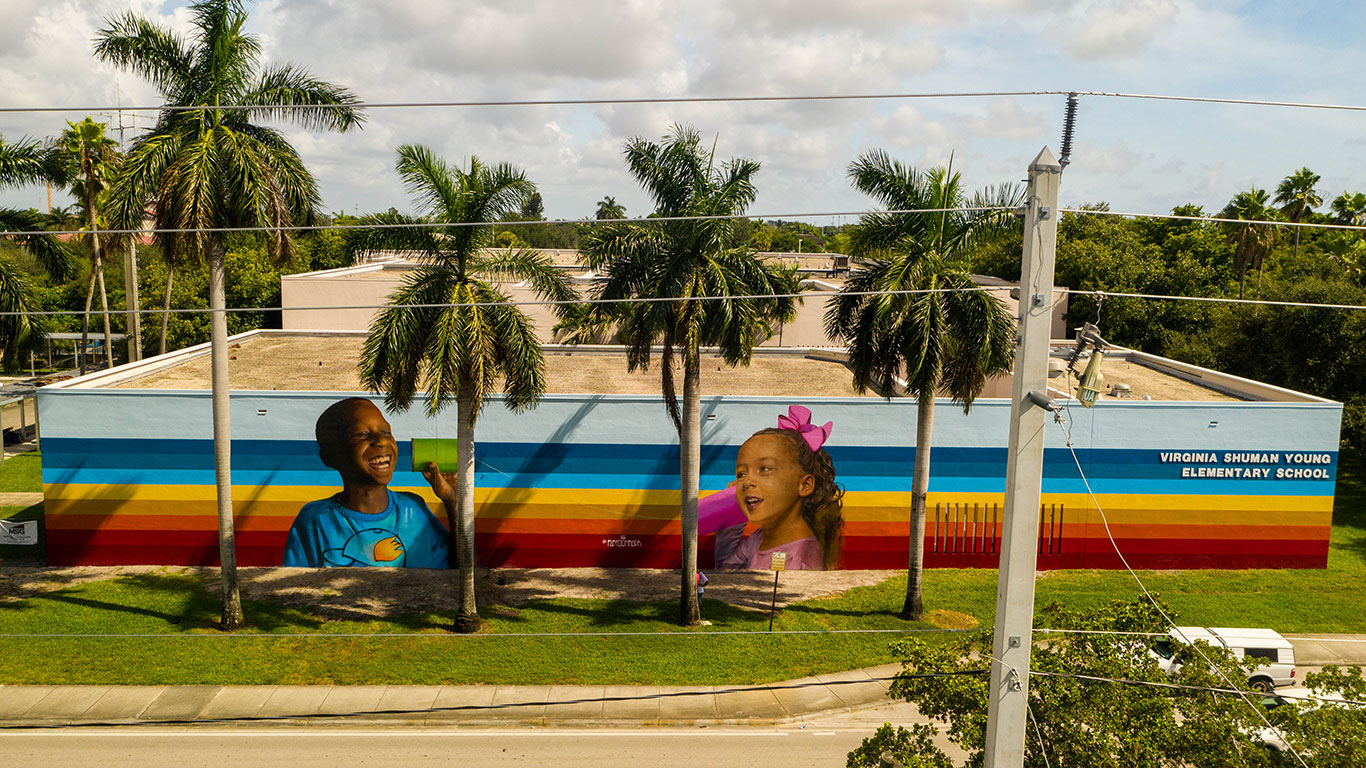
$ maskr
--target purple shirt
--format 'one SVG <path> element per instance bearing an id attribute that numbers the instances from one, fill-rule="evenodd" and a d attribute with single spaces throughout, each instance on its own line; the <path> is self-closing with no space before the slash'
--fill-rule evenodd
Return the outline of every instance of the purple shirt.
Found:
<path id="1" fill-rule="evenodd" d="M 760 528 L 748 537 L 742 538 L 744 525 L 736 525 L 717 532 L 715 547 L 716 569 L 751 569 L 766 570 L 770 568 L 773 552 L 787 553 L 786 570 L 824 570 L 824 560 L 822 548 L 814 536 L 801 539 L 768 549 L 763 548 L 764 529 Z"/>

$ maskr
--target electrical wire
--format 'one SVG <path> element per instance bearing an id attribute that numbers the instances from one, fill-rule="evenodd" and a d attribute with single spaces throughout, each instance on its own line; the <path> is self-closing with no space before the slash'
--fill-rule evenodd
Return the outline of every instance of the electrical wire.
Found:
<path id="1" fill-rule="evenodd" d="M 1178 690 L 1187 690 L 1232 695 L 1243 695 L 1247 692 L 1234 688 L 1221 688 L 1172 683 L 1115 678 L 1075 673 L 1050 672 L 1031 670 L 1031 676 L 1066 678 Z M 1320 697 L 1285 693 L 1272 691 L 1274 695 L 1280 698 L 1289 700 L 1317 702 L 1366 707 L 1366 701 L 1339 699 L 1327 700 Z"/>
<path id="2" fill-rule="evenodd" d="M 1202 649 L 1187 636 L 1154 598 L 1125 558 L 1114 537 L 1109 525 L 1108 518 L 1090 485 L 1073 444 L 1070 428 L 1071 416 L 1069 406 L 1064 405 L 1068 417 L 1064 419 L 1062 410 L 1054 412 L 1055 420 L 1064 433 L 1068 449 L 1090 498 L 1102 521 L 1104 530 L 1116 554 L 1147 600 L 1184 643 L 1193 649 L 1230 689 L 1237 689 L 1224 671 L 1215 664 Z M 1250 700 L 1245 693 L 1238 691 L 1240 697 L 1256 714 L 1268 728 L 1281 737 L 1302 768 L 1308 768 L 1307 764 L 1282 731 L 1273 725 L 1257 703 Z"/>
<path id="3" fill-rule="evenodd" d="M 215 110 L 236 111 L 268 110 L 282 108 L 306 110 L 441 108 L 643 105 L 674 104 L 857 101 L 951 98 L 1012 97 L 1056 95 L 1067 91 L 965 91 L 955 92 L 800 95 L 691 97 L 666 97 L 567 99 L 441 101 L 407 102 L 382 102 L 343 104 L 200 105 L 183 105 L 94 107 L 0 107 L 0 113 L 13 112 L 27 113 L 46 112 L 92 112 L 109 110 L 171 112 Z"/>
<path id="4" fill-rule="evenodd" d="M 950 629 L 945 628 L 775 630 L 771 631 L 756 630 L 592 632 L 490 633 L 486 634 L 438 633 L 158 633 L 130 633 L 126 634 L 100 633 L 31 634 L 13 633 L 0 634 L 0 639 L 142 639 L 165 638 L 184 639 L 207 638 L 235 638 L 264 640 L 309 638 L 390 639 L 398 638 L 419 639 L 459 638 L 463 639 L 570 638 L 669 636 L 691 637 L 712 636 L 825 635 L 884 634 L 966 634 L 989 631 L 989 628 Z"/>
<path id="5" fill-rule="evenodd" d="M 0 236 L 79 235 L 137 235 L 163 233 L 186 234 L 203 233 L 308 232 L 343 230 L 455 229 L 493 227 L 528 227 L 570 224 L 600 226 L 628 223 L 644 224 L 728 220 L 780 220 L 807 218 L 824 218 L 982 212 L 1009 212 L 1017 209 L 998 206 L 957 206 L 959 207 L 819 212 L 667 216 L 656 216 L 610 219 L 589 218 L 545 220 L 515 220 L 484 222 L 451 222 L 429 221 L 381 223 L 248 226 L 236 227 L 135 228 L 115 229 L 11 230 L 0 231 Z M 818 255 L 793 253 L 793 256 Z"/>
<path id="6" fill-rule="evenodd" d="M 110 309 L 109 315 L 124 315 L 201 314 L 219 311 L 229 314 L 252 312 L 286 312 L 382 309 L 420 309 L 521 306 L 552 306 L 594 304 L 637 304 L 703 301 L 725 301 L 790 298 L 806 298 L 820 295 L 812 291 L 786 294 L 753 294 L 726 296 L 656 297 L 614 299 L 588 298 L 569 300 L 531 300 L 496 302 L 433 303 L 425 304 L 383 304 L 331 306 L 226 308 L 222 310 L 207 308 L 142 309 L 134 310 Z M 1000 290 L 1002 286 L 978 286 L 969 288 L 904 289 L 884 291 L 851 291 L 840 294 L 846 296 L 899 295 L 914 295 L 936 293 L 964 293 Z M 86 312 L 75 310 L 45 310 L 41 311 L 2 311 L 0 316 L 83 316 Z M 92 310 L 91 315 L 101 315 L 102 311 Z M 93 331 L 92 336 L 100 335 Z"/>
<path id="7" fill-rule="evenodd" d="M 0 113 L 96 112 L 111 111 L 175 112 L 194 111 L 244 111 L 277 109 L 306 110 L 516 107 L 687 104 L 899 100 L 956 98 L 1063 96 L 1089 96 L 1105 98 L 1164 101 L 1345 111 L 1366 111 L 1366 106 L 1361 105 L 1140 93 L 1077 90 L 912 92 L 863 94 L 661 97 L 619 98 L 381 102 L 337 104 L 183 105 L 131 106 L 88 106 L 0 107 Z"/>
<path id="8" fill-rule="evenodd" d="M 1125 298 L 1139 298 L 1161 300 L 1190 301 L 1250 305 L 1341 310 L 1366 310 L 1366 305 L 1351 305 L 1252 299 L 1240 299 L 1221 297 L 1184 296 L 1088 290 L 1055 288 L 1057 292 L 1073 295 L 1120 297 Z"/>
<path id="9" fill-rule="evenodd" d="M 1015 212 L 1020 209 L 997 206 L 956 206 L 958 207 L 876 210 L 793 212 L 746 214 L 671 216 L 610 219 L 587 218 L 546 220 L 514 220 L 490 222 L 446 222 L 420 221 L 416 222 L 212 227 L 95 229 L 92 233 L 102 235 L 139 235 L 161 233 L 189 234 L 200 233 L 307 232 L 342 230 L 382 230 L 499 227 L 528 227 L 570 224 L 592 226 L 632 223 L 641 224 L 725 220 L 790 220 L 795 219 L 955 213 Z M 1338 223 L 1294 222 L 1267 220 L 1251 220 L 1163 213 L 1125 212 L 1079 208 L 1059 208 L 1062 213 L 1142 219 L 1157 219 L 1211 223 L 1248 224 L 1260 226 L 1345 231 L 1366 231 L 1366 225 Z M 91 235 L 91 229 L 40 229 L 36 230 L 7 230 L 0 233 L 3 237 L 54 235 Z"/>
<path id="10" fill-rule="evenodd" d="M 1349 224 L 1333 223 L 1297 222 L 1227 218 L 1211 216 L 1195 216 L 1172 214 L 1161 214 L 1126 212 L 1080 208 L 1059 208 L 1060 212 L 1081 215 L 1090 215 L 1150 219 L 1162 219 L 1211 223 L 1221 223 L 1296 228 L 1354 231 L 1366 231 L 1366 226 Z"/>
<path id="11" fill-rule="evenodd" d="M 1039 744 L 1040 752 L 1045 764 L 1045 768 L 1051 768 L 1048 758 L 1045 744 L 1040 731 L 1037 719 L 1033 712 L 1032 703 L 1028 697 L 1026 697 L 1027 711 L 1028 718 L 1033 727 L 1037 739 Z"/>
<path id="12" fill-rule="evenodd" d="M 808 291 L 788 294 L 749 294 L 726 296 L 659 297 L 612 299 L 588 298 L 569 300 L 520 300 L 516 301 L 410 304 L 375 304 L 347 305 L 229 307 L 219 311 L 229 314 L 260 312 L 304 312 L 387 309 L 424 309 L 513 306 L 546 306 L 708 301 L 728 301 L 791 298 L 818 298 L 837 294 Z M 1339 310 L 1366 310 L 1366 305 L 1348 305 L 1251 299 L 1234 299 L 1219 297 L 1183 296 L 1055 288 L 1055 293 L 1075 295 L 1241 304 L 1248 305 Z M 848 296 L 897 295 L 915 295 L 937 293 L 987 292 L 1000 290 L 1005 286 L 978 286 L 969 288 L 908 289 L 873 291 L 841 291 L 837 295 Z M 110 309 L 109 315 L 207 314 L 216 310 L 209 308 L 172 308 L 168 309 Z M 0 317 L 15 316 L 81 316 L 87 313 L 80 310 L 0 310 Z M 97 310 L 91 310 L 93 315 L 103 314 Z"/>
<path id="13" fill-rule="evenodd" d="M 380 715 L 426 714 L 448 712 L 492 712 L 529 706 L 559 706 L 590 703 L 661 700 L 753 692 L 769 692 L 831 686 L 862 685 L 872 682 L 888 682 L 898 679 L 925 679 L 982 674 L 986 669 L 919 673 L 899 673 L 895 676 L 819 682 L 792 682 L 766 685 L 718 687 L 707 690 L 662 691 L 637 695 L 622 695 L 534 701 L 513 701 L 508 703 L 437 706 L 415 709 L 382 709 L 334 713 L 315 712 L 279 715 L 253 715 L 241 717 L 194 718 L 121 720 L 45 723 L 0 724 L 0 731 L 58 730 L 98 727 L 138 727 L 193 724 L 198 725 L 306 720 L 314 722 Z"/>

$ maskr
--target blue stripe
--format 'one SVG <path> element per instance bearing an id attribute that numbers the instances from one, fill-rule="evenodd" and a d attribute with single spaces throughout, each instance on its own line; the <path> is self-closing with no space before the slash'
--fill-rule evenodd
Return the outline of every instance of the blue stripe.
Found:
<path id="1" fill-rule="evenodd" d="M 477 443 L 476 483 L 482 488 L 677 489 L 678 445 L 482 443 Z M 215 483 L 211 440 L 48 438 L 44 443 L 43 482 L 101 485 L 207 485 Z M 1322 496 L 1332 495 L 1338 456 L 1328 451 L 1329 464 L 1304 466 L 1327 471 L 1329 479 L 1305 480 L 1210 478 L 1181 478 L 1182 466 L 1236 466 L 1226 464 L 1162 462 L 1159 451 L 1122 449 L 1077 450 L 1096 493 Z M 233 441 L 233 480 L 234 484 L 336 487 L 338 476 L 320 462 L 314 441 Z M 850 491 L 909 491 L 914 447 L 831 447 L 839 481 Z M 994 447 L 974 448 L 951 447 L 933 449 L 931 492 L 1000 493 L 1004 488 L 1006 450 Z M 1044 491 L 1052 493 L 1085 493 L 1070 452 L 1065 449 L 1047 449 L 1044 460 Z M 737 446 L 709 446 L 702 449 L 702 488 L 722 488 L 732 478 Z M 394 476 L 396 486 L 420 486 L 425 482 L 418 473 L 403 471 Z M 410 443 L 399 443 L 398 467 L 411 465 Z M 1274 469 L 1286 467 L 1285 452 L 1279 452 L 1282 463 L 1237 465 Z"/>

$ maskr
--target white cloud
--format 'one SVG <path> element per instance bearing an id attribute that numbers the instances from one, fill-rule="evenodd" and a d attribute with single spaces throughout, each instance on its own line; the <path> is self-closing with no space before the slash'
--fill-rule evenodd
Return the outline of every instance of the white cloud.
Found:
<path id="1" fill-rule="evenodd" d="M 498 0 L 367 2 L 348 0 L 261 0 L 247 5 L 267 61 L 293 61 L 373 102 L 623 98 L 1056 89 L 1072 88 L 1359 102 L 1350 73 L 1364 54 L 1353 36 L 1322 31 L 1350 26 L 1349 20 L 1315 26 L 1235 0 L 701 0 L 686 4 L 657 0 Z M 817 211 L 863 204 L 844 179 L 844 168 L 860 151 L 882 146 L 913 165 L 939 164 L 953 153 L 970 186 L 1017 178 L 1043 143 L 1057 148 L 1062 99 L 1052 97 L 947 100 L 709 103 L 369 110 L 365 130 L 341 135 L 284 128 L 318 178 L 327 209 L 408 207 L 392 165 L 398 144 L 422 142 L 455 163 L 473 154 L 522 166 L 543 190 L 549 217 L 589 216 L 596 201 L 611 194 L 634 212 L 645 211 L 646 197 L 624 169 L 621 146 L 632 135 L 658 139 L 674 123 L 688 123 L 718 142 L 721 157 L 747 156 L 763 163 L 755 212 Z M 1271 187 L 1282 170 L 1307 165 L 1322 171 L 1366 167 L 1358 120 L 1321 113 L 1085 98 L 1074 157 L 1063 190 L 1133 210 L 1165 210 L 1188 199 L 1217 208 L 1247 180 Z M 123 103 L 159 104 L 155 90 L 135 76 L 93 61 L 90 43 L 103 17 L 127 9 L 185 30 L 188 19 L 182 0 L 8 0 L 0 33 L 0 106 L 112 105 L 117 81 Z M 0 133 L 7 138 L 54 135 L 75 113 L 0 113 Z M 0 203 L 31 205 L 42 190 L 0 191 Z M 1303 61 L 1324 62 L 1324 75 L 1301 75 Z"/>
<path id="2" fill-rule="evenodd" d="M 1178 9 L 1173 0 L 1099 0 L 1082 9 L 1080 15 L 1069 27 L 1066 33 L 1068 51 L 1079 58 L 1091 60 L 1129 58 L 1139 53 L 1176 20 Z"/>

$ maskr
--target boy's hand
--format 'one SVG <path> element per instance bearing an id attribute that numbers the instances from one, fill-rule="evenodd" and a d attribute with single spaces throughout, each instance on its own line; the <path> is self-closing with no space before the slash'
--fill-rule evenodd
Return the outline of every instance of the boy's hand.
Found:
<path id="1" fill-rule="evenodd" d="M 451 472 L 445 473 L 439 472 L 436 462 L 429 462 L 422 473 L 436 495 L 443 500 L 454 497 L 457 487 L 457 473 Z"/>

